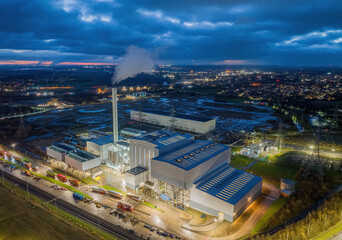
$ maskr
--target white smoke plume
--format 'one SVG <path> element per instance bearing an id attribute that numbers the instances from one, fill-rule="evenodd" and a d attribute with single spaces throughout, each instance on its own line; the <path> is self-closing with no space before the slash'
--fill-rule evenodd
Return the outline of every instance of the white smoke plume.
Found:
<path id="1" fill-rule="evenodd" d="M 123 80 L 127 79 L 125 78 L 133 77 L 140 73 L 145 71 L 149 72 L 153 71 L 154 63 L 150 54 L 147 50 L 133 46 L 131 46 L 126 49 L 126 53 L 122 58 L 122 62 L 117 66 L 116 66 L 114 74 L 112 78 L 112 83 L 113 85 L 117 84 Z"/>

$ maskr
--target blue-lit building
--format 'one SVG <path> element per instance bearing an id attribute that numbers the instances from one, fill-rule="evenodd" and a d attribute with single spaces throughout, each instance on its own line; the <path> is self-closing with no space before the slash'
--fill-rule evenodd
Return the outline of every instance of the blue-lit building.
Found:
<path id="1" fill-rule="evenodd" d="M 225 163 L 230 163 L 230 154 L 231 150 L 228 146 L 221 144 L 216 144 L 210 141 L 202 140 L 198 140 L 192 142 L 166 154 L 153 158 L 151 166 L 151 174 L 152 178 L 155 178 L 179 188 L 189 190 L 193 187 L 193 183 L 200 178 L 207 172 L 216 167 Z"/>
<path id="2" fill-rule="evenodd" d="M 194 183 L 195 187 L 190 192 L 190 204 L 192 207 L 219 217 L 231 222 L 232 222 L 241 215 L 248 206 L 261 194 L 262 184 L 262 178 L 260 177 L 232 167 L 227 164 L 219 166 L 214 170 L 208 173 Z"/>
<path id="3" fill-rule="evenodd" d="M 193 136 L 188 134 L 183 135 L 166 131 L 157 131 L 136 137 L 130 140 L 130 154 L 131 168 L 142 167 L 148 170 L 148 182 L 157 197 L 166 201 L 175 206 L 183 208 L 190 206 L 203 212 L 217 216 L 220 219 L 225 219 L 232 222 L 261 194 L 262 178 L 238 169 L 233 168 L 229 166 L 231 159 L 231 149 L 228 145 L 218 144 L 211 141 L 203 140 L 195 140 Z M 127 186 L 135 186 L 135 190 L 143 184 L 137 184 L 136 179 L 140 178 L 139 173 L 133 177 L 127 178 Z"/>

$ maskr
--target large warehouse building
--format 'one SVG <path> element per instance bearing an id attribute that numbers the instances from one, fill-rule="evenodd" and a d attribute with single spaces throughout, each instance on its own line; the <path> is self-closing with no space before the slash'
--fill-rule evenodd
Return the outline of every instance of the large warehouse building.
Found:
<path id="1" fill-rule="evenodd" d="M 192 188 L 190 192 L 190 204 L 192 207 L 226 220 L 232 222 L 241 215 L 246 208 L 260 195 L 262 187 L 262 178 L 238 169 L 233 168 L 226 164 L 225 164 L 220 166 L 213 171 L 203 177 L 195 183 L 196 187 Z"/>
<path id="2" fill-rule="evenodd" d="M 156 131 L 131 139 L 130 143 L 131 165 L 131 169 L 147 169 L 141 172 L 135 171 L 127 172 L 128 187 L 136 190 L 143 185 L 141 179 L 148 179 L 148 184 L 158 198 L 162 199 L 177 207 L 183 207 L 190 206 L 199 210 L 219 217 L 219 219 L 225 219 L 232 222 L 261 194 L 262 178 L 231 167 L 229 165 L 231 158 L 231 150 L 229 146 L 205 140 L 194 140 L 194 137 L 188 134 L 184 135 L 163 131 Z"/>
<path id="3" fill-rule="evenodd" d="M 210 141 L 198 140 L 176 150 L 152 159 L 151 170 L 151 176 L 164 182 L 183 189 L 188 190 L 192 188 L 194 181 L 202 176 L 211 169 L 219 165 L 230 162 L 230 147 L 220 144 L 216 144 Z"/>
<path id="4" fill-rule="evenodd" d="M 75 150 L 77 148 L 74 146 L 69 144 L 63 143 L 55 143 L 50 146 L 47 147 L 47 154 L 49 158 L 51 158 L 56 159 L 60 161 L 65 162 L 65 156 L 71 151 Z"/>
<path id="5" fill-rule="evenodd" d="M 175 114 L 173 124 L 175 129 L 198 134 L 206 134 L 210 132 L 215 130 L 216 124 L 216 119 L 209 118 L 205 117 L 201 117 L 185 115 L 181 114 Z M 172 116 L 168 113 L 160 111 L 150 110 L 140 111 L 134 110 L 130 110 L 130 119 L 135 121 L 142 122 L 155 125 L 167 127 L 171 125 L 172 120 Z"/>
<path id="6" fill-rule="evenodd" d="M 78 170 L 85 171 L 101 165 L 101 157 L 98 156 L 81 150 L 74 150 L 65 156 L 65 163 Z"/>
<path id="7" fill-rule="evenodd" d="M 68 165 L 78 170 L 84 171 L 96 167 L 100 165 L 102 161 L 100 156 L 84 151 L 78 149 L 74 146 L 69 144 L 63 143 L 55 143 L 48 147 L 47 148 L 47 154 L 49 158 L 55 159 L 64 162 Z"/>

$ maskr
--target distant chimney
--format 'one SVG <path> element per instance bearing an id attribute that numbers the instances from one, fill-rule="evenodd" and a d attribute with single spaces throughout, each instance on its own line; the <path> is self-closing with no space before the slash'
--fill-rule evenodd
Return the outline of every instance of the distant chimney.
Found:
<path id="1" fill-rule="evenodd" d="M 117 88 L 112 88 L 112 105 L 113 123 L 113 135 L 114 143 L 116 144 L 118 141 L 118 121 L 117 104 Z"/>

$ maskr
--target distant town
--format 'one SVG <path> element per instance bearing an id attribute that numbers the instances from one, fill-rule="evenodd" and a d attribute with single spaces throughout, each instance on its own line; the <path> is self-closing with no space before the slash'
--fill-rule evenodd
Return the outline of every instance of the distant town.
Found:
<path id="1" fill-rule="evenodd" d="M 296 239 L 296 232 L 304 231 L 307 240 L 325 232 L 341 219 L 342 206 L 339 193 L 342 187 L 342 71 L 338 68 L 299 68 L 244 66 L 189 66 L 157 65 L 153 71 L 139 73 L 112 86 L 111 79 L 115 66 L 1 66 L 0 74 L 1 119 L 0 123 L 1 165 L 2 184 L 0 190 L 3 194 L 9 190 L 15 193 L 13 203 L 23 201 L 20 196 L 26 199 L 25 204 L 38 206 L 41 211 L 48 211 L 53 214 L 45 217 L 48 222 L 63 217 L 67 223 L 81 229 L 85 235 L 97 239 L 209 239 Z M 29 208 L 23 215 L 34 218 L 36 213 Z M 56 223 L 54 229 L 68 228 L 61 223 Z"/>

